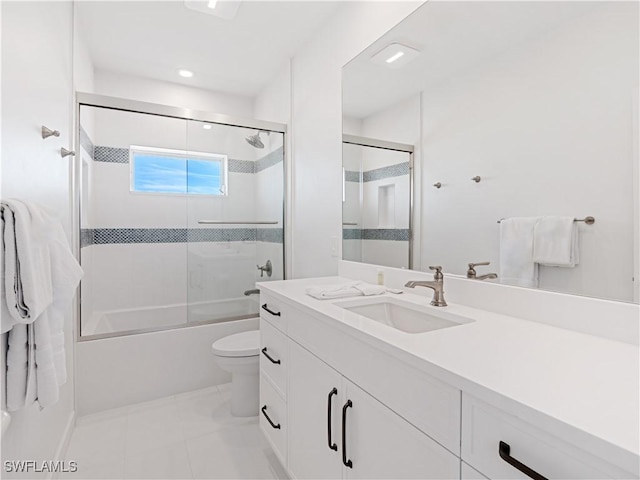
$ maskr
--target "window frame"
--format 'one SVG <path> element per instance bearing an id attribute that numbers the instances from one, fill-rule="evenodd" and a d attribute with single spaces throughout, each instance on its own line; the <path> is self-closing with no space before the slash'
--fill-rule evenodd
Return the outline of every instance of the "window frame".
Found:
<path id="1" fill-rule="evenodd" d="M 195 151 L 171 149 L 136 145 L 130 145 L 129 150 L 129 193 L 137 195 L 149 195 L 195 197 L 209 197 L 214 198 L 227 197 L 229 194 L 228 177 L 228 155 L 222 154 Z M 220 176 L 221 184 L 221 193 L 217 194 L 203 193 L 191 193 L 187 192 L 183 193 L 150 191 L 143 191 L 135 190 L 134 186 L 135 180 L 135 153 L 157 154 L 160 156 L 179 158 L 190 160 L 215 161 L 220 162 L 221 168 Z M 188 168 L 186 173 L 188 174 Z"/>

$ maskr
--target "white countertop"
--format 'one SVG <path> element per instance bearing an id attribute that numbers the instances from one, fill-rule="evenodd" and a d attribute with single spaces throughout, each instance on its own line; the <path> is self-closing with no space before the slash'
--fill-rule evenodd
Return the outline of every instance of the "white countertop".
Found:
<path id="1" fill-rule="evenodd" d="M 637 456 L 640 451 L 640 352 L 637 346 L 550 326 L 544 324 L 454 304 L 444 308 L 432 307 L 424 296 L 405 292 L 400 295 L 384 294 L 419 305 L 426 310 L 440 310 L 476 320 L 471 323 L 418 334 L 405 333 L 344 309 L 333 304 L 349 299 L 318 300 L 304 293 L 309 286 L 348 284 L 355 280 L 339 277 L 318 278 L 260 283 L 259 288 L 322 314 L 336 321 L 336 326 L 347 327 L 350 334 L 366 341 L 376 340 L 379 347 L 392 354 L 402 354 L 413 364 L 463 390 L 481 397 L 515 402 L 587 435 L 580 439 L 588 451 L 595 450 L 604 458 L 627 469 L 636 464 L 631 472 L 637 471 Z"/>

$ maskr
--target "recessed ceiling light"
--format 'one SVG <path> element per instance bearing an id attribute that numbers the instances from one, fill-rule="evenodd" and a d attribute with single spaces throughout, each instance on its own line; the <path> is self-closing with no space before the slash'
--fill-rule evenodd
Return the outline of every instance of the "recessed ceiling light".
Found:
<path id="1" fill-rule="evenodd" d="M 414 48 L 398 43 L 391 43 L 373 56 L 371 57 L 371 61 L 380 65 L 383 65 L 390 68 L 400 68 L 412 61 L 420 54 L 420 51 Z"/>
<path id="2" fill-rule="evenodd" d="M 178 73 L 179 75 L 185 78 L 190 78 L 194 75 L 192 71 L 182 69 L 178 71 Z"/>
<path id="3" fill-rule="evenodd" d="M 404 53 L 403 51 L 399 51 L 393 55 L 386 60 L 386 63 L 392 63 L 397 60 L 404 55 Z"/>
<path id="4" fill-rule="evenodd" d="M 213 127 L 209 124 L 204 124 L 203 127 L 203 129 L 209 130 Z"/>
<path id="5" fill-rule="evenodd" d="M 210 15 L 216 16 L 229 21 L 235 17 L 239 8 L 241 0 L 184 0 L 186 8 Z"/>

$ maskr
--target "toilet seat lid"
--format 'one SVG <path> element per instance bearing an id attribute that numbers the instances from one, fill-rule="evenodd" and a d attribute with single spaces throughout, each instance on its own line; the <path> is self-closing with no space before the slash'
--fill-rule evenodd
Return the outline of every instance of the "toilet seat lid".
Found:
<path id="1" fill-rule="evenodd" d="M 213 353 L 218 356 L 225 357 L 241 357 L 256 356 L 259 354 L 260 340 L 260 334 L 259 329 L 230 335 L 222 338 L 214 342 L 212 346 Z"/>

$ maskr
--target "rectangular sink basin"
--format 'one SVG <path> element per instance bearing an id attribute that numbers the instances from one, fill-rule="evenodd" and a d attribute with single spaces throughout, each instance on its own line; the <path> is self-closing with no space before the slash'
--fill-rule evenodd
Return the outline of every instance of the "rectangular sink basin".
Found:
<path id="1" fill-rule="evenodd" d="M 404 332 L 413 334 L 427 332 L 461 325 L 473 322 L 473 320 L 443 311 L 434 311 L 435 307 L 423 306 L 388 297 L 370 298 L 336 302 L 335 305 L 362 316 Z M 448 307 L 438 307 L 444 310 Z"/>

